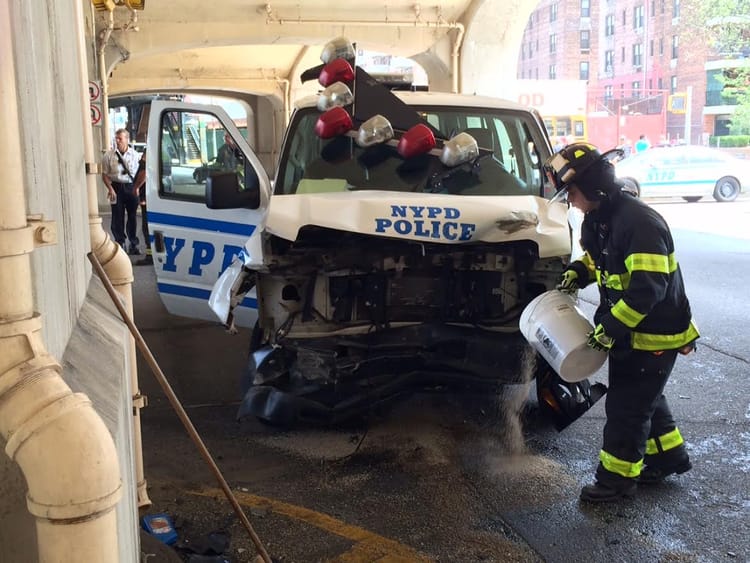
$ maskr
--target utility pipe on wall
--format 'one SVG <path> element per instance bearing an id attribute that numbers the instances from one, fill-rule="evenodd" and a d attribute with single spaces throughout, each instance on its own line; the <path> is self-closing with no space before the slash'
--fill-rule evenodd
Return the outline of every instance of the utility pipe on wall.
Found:
<path id="1" fill-rule="evenodd" d="M 0 96 L 0 166 L 4 177 L 3 202 L 0 206 L 0 433 L 6 441 L 5 452 L 19 465 L 28 486 L 27 507 L 36 520 L 39 562 L 118 561 L 116 506 L 121 496 L 121 481 L 116 451 L 111 435 L 86 395 L 73 392 L 60 375 L 62 370 L 58 361 L 47 353 L 41 337 L 42 319 L 34 310 L 30 254 L 35 248 L 34 230 L 27 224 L 19 120 L 12 40 L 10 0 L 0 0 Z"/>
<path id="2" fill-rule="evenodd" d="M 88 100 L 81 98 L 81 114 L 84 121 L 83 133 L 84 157 L 87 163 L 87 173 L 86 177 L 88 200 L 90 242 L 92 251 L 102 265 L 109 278 L 124 301 L 129 314 L 133 316 L 133 303 L 132 292 L 133 274 L 132 265 L 128 257 L 116 242 L 112 240 L 102 227 L 102 220 L 98 213 L 98 197 L 97 180 L 99 173 L 94 147 L 91 125 L 88 121 L 89 111 Z M 138 507 L 146 507 L 152 505 L 148 495 L 143 463 L 140 411 L 147 403 L 139 388 L 135 342 L 132 336 L 128 336 L 129 378 L 133 403 L 133 439 Z M 87 91 L 88 80 L 83 11 L 80 2 L 76 2 L 77 7 L 76 22 L 76 31 L 78 39 L 79 70 L 83 91 Z M 104 56 L 106 41 L 111 33 L 109 26 L 103 35 L 97 53 L 97 60 L 102 81 L 103 103 L 102 115 L 108 115 L 107 78 Z M 111 11 L 109 15 L 110 26 L 114 25 Z M 108 135 L 103 133 L 103 141 L 108 139 Z M 107 127 L 106 122 L 103 118 L 103 129 Z"/>

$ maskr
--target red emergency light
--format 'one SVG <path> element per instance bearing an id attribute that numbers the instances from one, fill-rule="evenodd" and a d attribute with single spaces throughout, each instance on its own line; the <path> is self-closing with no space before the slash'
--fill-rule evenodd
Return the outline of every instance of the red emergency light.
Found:
<path id="1" fill-rule="evenodd" d="M 436 147 L 436 140 L 433 132 L 430 128 L 423 124 L 417 124 L 404 133 L 398 143 L 397 148 L 397 152 L 404 158 L 408 158 L 428 152 Z"/>
<path id="2" fill-rule="evenodd" d="M 329 139 L 343 134 L 352 129 L 353 125 L 352 118 L 348 112 L 341 107 L 334 107 L 321 114 L 317 121 L 314 130 L 316 135 L 323 139 Z"/>
<path id="3" fill-rule="evenodd" d="M 325 65 L 321 71 L 318 79 L 320 84 L 324 87 L 328 87 L 336 82 L 351 83 L 354 79 L 354 70 L 349 62 L 342 58 L 338 58 Z"/>

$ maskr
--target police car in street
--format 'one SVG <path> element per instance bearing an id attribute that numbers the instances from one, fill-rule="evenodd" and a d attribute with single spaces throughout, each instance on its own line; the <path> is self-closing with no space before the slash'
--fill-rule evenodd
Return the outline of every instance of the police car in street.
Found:
<path id="1" fill-rule="evenodd" d="M 668 198 L 679 197 L 689 202 L 696 202 L 705 197 L 712 197 L 719 202 L 734 201 L 750 184 L 750 161 L 737 158 L 720 150 L 708 147 L 687 145 L 683 146 L 652 148 L 616 162 L 615 166 L 617 175 L 625 184 L 626 188 L 645 198 Z"/>
<path id="2" fill-rule="evenodd" d="M 240 416 L 254 416 L 275 424 L 327 424 L 364 414 L 373 406 L 417 389 L 498 391 L 503 385 L 536 377 L 540 404 L 561 429 L 587 410 L 603 393 L 601 384 L 564 382 L 528 346 L 519 331 L 519 314 L 533 298 L 554 287 L 571 253 L 571 232 L 565 204 L 549 202 L 552 191 L 541 170 L 552 149 L 538 113 L 523 106 L 492 98 L 421 92 L 391 92 L 353 64 L 353 57 L 324 54 L 317 76 L 326 90 L 298 103 L 285 136 L 273 185 L 233 121 L 218 107 L 161 101 L 151 104 L 149 141 L 163 150 L 148 150 L 148 206 L 159 292 L 168 310 L 174 314 L 222 321 L 227 327 L 254 326 Z M 237 171 L 209 175 L 205 184 L 167 179 L 165 159 L 186 145 L 185 135 L 217 126 L 231 135 L 241 152 Z"/>

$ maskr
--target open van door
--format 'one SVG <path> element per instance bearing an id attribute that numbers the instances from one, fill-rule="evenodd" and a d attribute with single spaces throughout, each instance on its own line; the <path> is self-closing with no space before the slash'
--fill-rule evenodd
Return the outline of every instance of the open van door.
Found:
<path id="1" fill-rule="evenodd" d="M 243 246 L 260 222 L 267 208 L 270 195 L 270 182 L 264 168 L 233 121 L 221 107 L 191 104 L 172 101 L 155 101 L 151 103 L 147 151 L 147 215 L 159 295 L 169 312 L 176 315 L 215 321 L 216 317 L 207 304 L 211 289 L 219 276 L 243 250 Z M 242 326 L 252 326 L 257 316 L 255 295 L 253 290 L 235 310 L 235 323 Z"/>

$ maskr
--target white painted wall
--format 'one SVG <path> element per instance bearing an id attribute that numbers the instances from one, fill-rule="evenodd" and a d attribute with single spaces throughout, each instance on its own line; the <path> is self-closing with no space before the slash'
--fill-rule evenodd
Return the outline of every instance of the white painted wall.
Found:
<path id="1" fill-rule="evenodd" d="M 121 561 L 138 561 L 137 517 L 133 471 L 130 395 L 125 372 L 126 363 L 124 326 L 107 309 L 106 299 L 98 292 L 98 302 L 88 292 L 92 272 L 86 256 L 90 248 L 82 121 L 80 113 L 80 97 L 86 95 L 79 80 L 75 12 L 68 2 L 30 2 L 23 0 L 10 0 L 15 64 L 17 77 L 19 116 L 27 212 L 55 222 L 58 235 L 57 244 L 36 249 L 31 256 L 35 308 L 42 316 L 44 341 L 48 351 L 64 365 L 63 377 L 75 391 L 86 391 L 113 435 L 117 446 L 124 483 L 124 497 L 117 507 Z M 17 466 L 4 455 L 0 457 L 0 561 L 37 561 L 35 526 L 25 504 L 26 485 Z M 87 28 L 91 29 L 91 3 L 84 2 L 88 17 Z"/>

